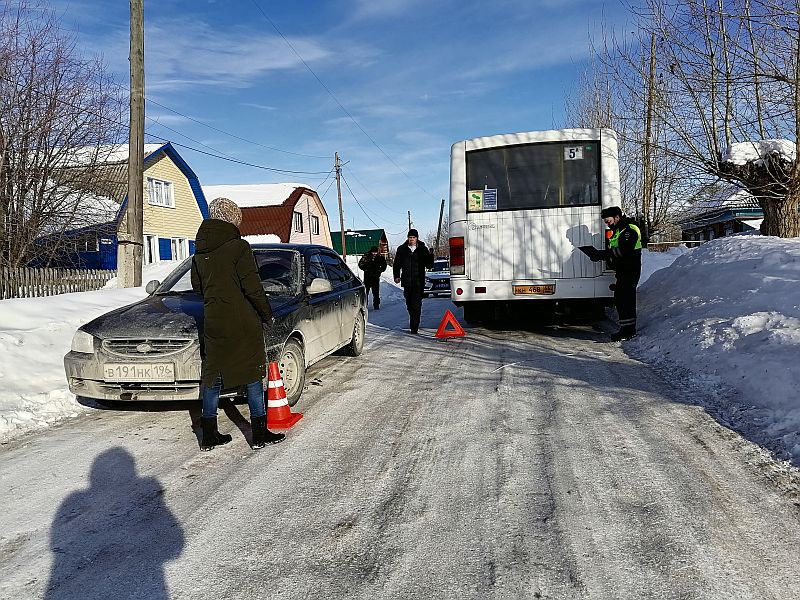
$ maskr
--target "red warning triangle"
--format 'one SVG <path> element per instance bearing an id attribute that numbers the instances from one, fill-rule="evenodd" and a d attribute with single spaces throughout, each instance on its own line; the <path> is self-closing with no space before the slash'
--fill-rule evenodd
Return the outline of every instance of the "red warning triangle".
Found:
<path id="1" fill-rule="evenodd" d="M 463 337 L 466 335 L 464 330 L 460 325 L 451 311 L 448 309 L 445 314 L 435 335 L 436 338 Z M 453 326 L 452 330 L 447 330 L 448 326 Z"/>

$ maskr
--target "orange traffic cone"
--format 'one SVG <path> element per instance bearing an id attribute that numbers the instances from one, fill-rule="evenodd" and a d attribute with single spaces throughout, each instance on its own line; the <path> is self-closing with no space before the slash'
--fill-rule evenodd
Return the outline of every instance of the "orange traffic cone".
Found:
<path id="1" fill-rule="evenodd" d="M 270 362 L 268 372 L 267 407 L 267 427 L 270 429 L 289 429 L 294 425 L 303 417 L 303 413 L 292 413 L 288 404 L 287 398 L 281 376 L 278 363 L 276 362 Z"/>

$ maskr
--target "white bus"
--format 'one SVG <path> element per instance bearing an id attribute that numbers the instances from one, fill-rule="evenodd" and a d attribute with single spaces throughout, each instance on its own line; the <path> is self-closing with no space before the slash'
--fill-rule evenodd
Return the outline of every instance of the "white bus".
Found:
<path id="1" fill-rule="evenodd" d="M 611 304 L 613 293 L 608 287 L 614 280 L 613 272 L 606 270 L 605 261 L 593 262 L 578 248 L 582 245 L 605 249 L 605 227 L 601 218 L 602 207 L 621 206 L 616 133 L 608 129 L 564 129 L 490 136 L 462 141 L 452 145 L 450 183 L 450 275 L 452 298 L 456 305 L 464 307 L 465 321 L 470 322 L 500 318 L 521 309 L 527 312 L 534 308 L 562 306 L 565 310 L 588 309 L 596 316 L 602 315 L 602 307 Z"/>

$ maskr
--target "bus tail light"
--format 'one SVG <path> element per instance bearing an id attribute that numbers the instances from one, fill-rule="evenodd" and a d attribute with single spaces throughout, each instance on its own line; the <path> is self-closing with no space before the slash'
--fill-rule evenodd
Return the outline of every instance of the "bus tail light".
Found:
<path id="1" fill-rule="evenodd" d="M 449 239 L 450 253 L 450 275 L 465 275 L 465 258 L 464 237 L 453 237 Z"/>

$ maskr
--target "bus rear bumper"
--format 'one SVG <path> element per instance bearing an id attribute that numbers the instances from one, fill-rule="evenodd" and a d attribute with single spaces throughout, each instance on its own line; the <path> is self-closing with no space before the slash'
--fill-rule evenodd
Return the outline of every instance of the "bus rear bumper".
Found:
<path id="1" fill-rule="evenodd" d="M 457 276 L 451 276 L 451 297 L 457 307 L 469 302 L 488 302 L 587 300 L 595 299 L 609 301 L 613 298 L 613 292 L 609 287 L 615 280 L 613 273 L 605 273 L 597 277 L 569 279 L 553 279 L 509 281 L 479 281 Z M 531 287 L 537 286 L 541 289 L 554 285 L 553 293 L 528 293 Z M 516 295 L 514 286 L 519 286 Z"/>

